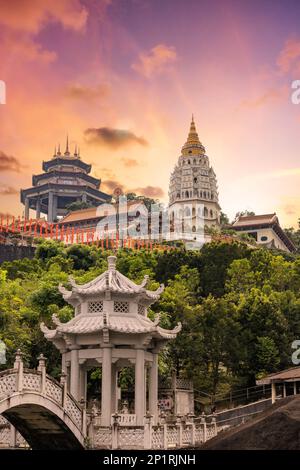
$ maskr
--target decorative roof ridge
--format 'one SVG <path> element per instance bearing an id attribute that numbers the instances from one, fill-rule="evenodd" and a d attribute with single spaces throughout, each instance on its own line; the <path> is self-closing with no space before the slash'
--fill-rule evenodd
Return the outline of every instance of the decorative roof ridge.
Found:
<path id="1" fill-rule="evenodd" d="M 180 322 L 178 322 L 176 326 L 171 330 L 169 329 L 165 329 L 161 327 L 157 326 L 157 330 L 159 333 L 166 334 L 177 334 L 181 331 L 182 327 L 182 323 Z"/>

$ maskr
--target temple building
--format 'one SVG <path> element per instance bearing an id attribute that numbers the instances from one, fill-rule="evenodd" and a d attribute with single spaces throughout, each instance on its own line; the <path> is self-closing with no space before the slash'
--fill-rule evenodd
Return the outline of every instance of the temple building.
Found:
<path id="1" fill-rule="evenodd" d="M 232 225 L 232 229 L 237 232 L 246 234 L 254 238 L 257 244 L 269 248 L 282 250 L 288 252 L 293 252 L 297 250 L 293 243 L 280 226 L 276 213 L 271 214 L 245 216 L 239 216 Z"/>
<path id="2" fill-rule="evenodd" d="M 101 380 L 101 426 L 111 426 L 112 415 L 118 412 L 119 406 L 117 387 L 118 374 L 123 367 L 133 367 L 135 372 L 134 408 L 127 417 L 133 425 L 143 425 L 145 415 L 148 410 L 153 417 L 153 422 L 157 424 L 158 414 L 158 354 L 168 341 L 175 338 L 181 329 L 180 323 L 172 330 L 167 330 L 159 326 L 159 313 L 153 321 L 148 318 L 148 307 L 158 300 L 163 290 L 163 284 L 155 291 L 147 290 L 148 276 L 146 276 L 141 284 L 136 284 L 116 270 L 116 256 L 108 256 L 108 270 L 85 285 L 78 285 L 70 278 L 71 291 L 59 286 L 64 299 L 75 309 L 75 316 L 69 321 L 63 324 L 54 314 L 52 318 L 55 325 L 55 329 L 50 329 L 41 323 L 41 328 L 47 340 L 51 341 L 62 354 L 62 370 L 67 372 L 67 380 L 70 392 L 75 399 L 86 398 L 87 371 L 96 367 L 102 367 Z"/>
<path id="3" fill-rule="evenodd" d="M 82 161 L 79 152 L 76 147 L 73 156 L 69 150 L 68 138 L 64 154 L 61 154 L 60 147 L 55 151 L 51 160 L 44 161 L 42 166 L 44 173 L 37 175 L 33 175 L 31 188 L 21 190 L 21 201 L 25 208 L 25 219 L 29 219 L 29 210 L 32 209 L 36 211 L 36 219 L 40 218 L 41 213 L 47 214 L 47 219 L 50 223 L 56 221 L 58 216 L 65 216 L 68 212 L 67 206 L 74 202 L 82 201 L 94 206 L 97 206 L 105 202 L 110 202 L 111 196 L 99 190 L 101 182 L 101 180 L 90 176 L 91 165 Z"/>
<path id="4" fill-rule="evenodd" d="M 170 210 L 181 207 L 184 212 L 189 211 L 192 205 L 192 231 L 197 232 L 196 221 L 196 215 L 204 221 L 204 227 L 219 227 L 220 223 L 220 207 L 218 199 L 218 192 L 216 176 L 213 169 L 210 165 L 209 159 L 206 153 L 205 148 L 199 139 L 196 129 L 193 117 L 192 118 L 189 134 L 186 142 L 183 147 L 176 166 L 170 178 L 169 193 L 169 206 Z"/>

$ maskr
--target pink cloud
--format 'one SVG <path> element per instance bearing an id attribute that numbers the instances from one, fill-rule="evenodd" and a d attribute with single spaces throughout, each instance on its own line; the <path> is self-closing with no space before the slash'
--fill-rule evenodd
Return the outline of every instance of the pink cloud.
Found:
<path id="1" fill-rule="evenodd" d="M 295 38 L 287 40 L 277 59 L 277 65 L 282 73 L 287 73 L 295 70 L 295 68 L 299 70 L 300 52 L 300 40 Z"/>
<path id="2" fill-rule="evenodd" d="M 86 24 L 88 13 L 86 9 L 79 0 L 61 0 L 57 3 L 52 0 L 13 0 L 15 1 L 0 0 L 0 8 L 1 12 L 0 23 L 10 29 L 33 34 L 37 34 L 48 22 L 55 22 L 60 23 L 63 27 L 77 31 L 83 30 Z"/>
<path id="3" fill-rule="evenodd" d="M 171 46 L 167 46 L 163 44 L 159 44 L 154 47 L 148 52 L 139 54 L 138 62 L 132 64 L 132 68 L 139 73 L 149 79 L 153 74 L 160 73 L 165 69 L 167 65 L 174 63 L 177 59 L 177 54 L 175 48 Z"/>

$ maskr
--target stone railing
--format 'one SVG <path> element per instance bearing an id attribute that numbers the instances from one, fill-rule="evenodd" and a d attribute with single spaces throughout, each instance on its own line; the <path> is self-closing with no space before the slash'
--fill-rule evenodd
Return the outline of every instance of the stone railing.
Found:
<path id="1" fill-rule="evenodd" d="M 31 392 L 36 393 L 53 401 L 63 409 L 65 413 L 81 433 L 84 436 L 86 436 L 86 410 L 84 404 L 79 404 L 67 391 L 66 375 L 62 373 L 60 383 L 46 374 L 46 358 L 41 354 L 38 359 L 38 366 L 37 370 L 25 369 L 22 360 L 22 354 L 18 349 L 13 369 L 6 370 L 0 373 L 0 401 L 14 394 L 18 393 Z M 4 445 L 8 438 L 3 438 L 6 431 L 2 431 L 0 435 L 3 439 Z M 0 438 L 0 445 L 3 445 Z"/>
<path id="2" fill-rule="evenodd" d="M 163 424 L 156 426 L 152 426 L 151 417 L 146 416 L 144 426 L 130 426 L 120 425 L 118 421 L 119 415 L 115 415 L 112 427 L 91 426 L 89 434 L 90 447 L 95 448 L 118 449 L 171 449 L 198 446 L 217 435 L 217 427 L 214 419 L 207 423 L 203 417 L 200 423 L 195 424 L 194 422 L 185 423 L 179 419 L 177 423 L 173 424 Z"/>

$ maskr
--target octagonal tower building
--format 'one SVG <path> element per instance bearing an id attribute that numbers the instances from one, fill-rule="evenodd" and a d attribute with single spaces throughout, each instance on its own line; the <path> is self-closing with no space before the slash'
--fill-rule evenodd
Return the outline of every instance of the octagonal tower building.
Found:
<path id="1" fill-rule="evenodd" d="M 218 228 L 220 225 L 220 207 L 218 197 L 218 189 L 216 175 L 210 164 L 205 148 L 199 139 L 195 125 L 193 116 L 187 140 L 183 147 L 176 166 L 170 177 L 169 194 L 169 208 L 172 212 L 173 207 L 182 205 L 183 211 L 186 211 L 187 205 L 192 206 L 192 223 L 196 223 L 193 218 L 197 210 L 198 216 L 203 217 L 204 226 Z M 196 232 L 197 229 L 194 224 L 191 231 Z"/>

